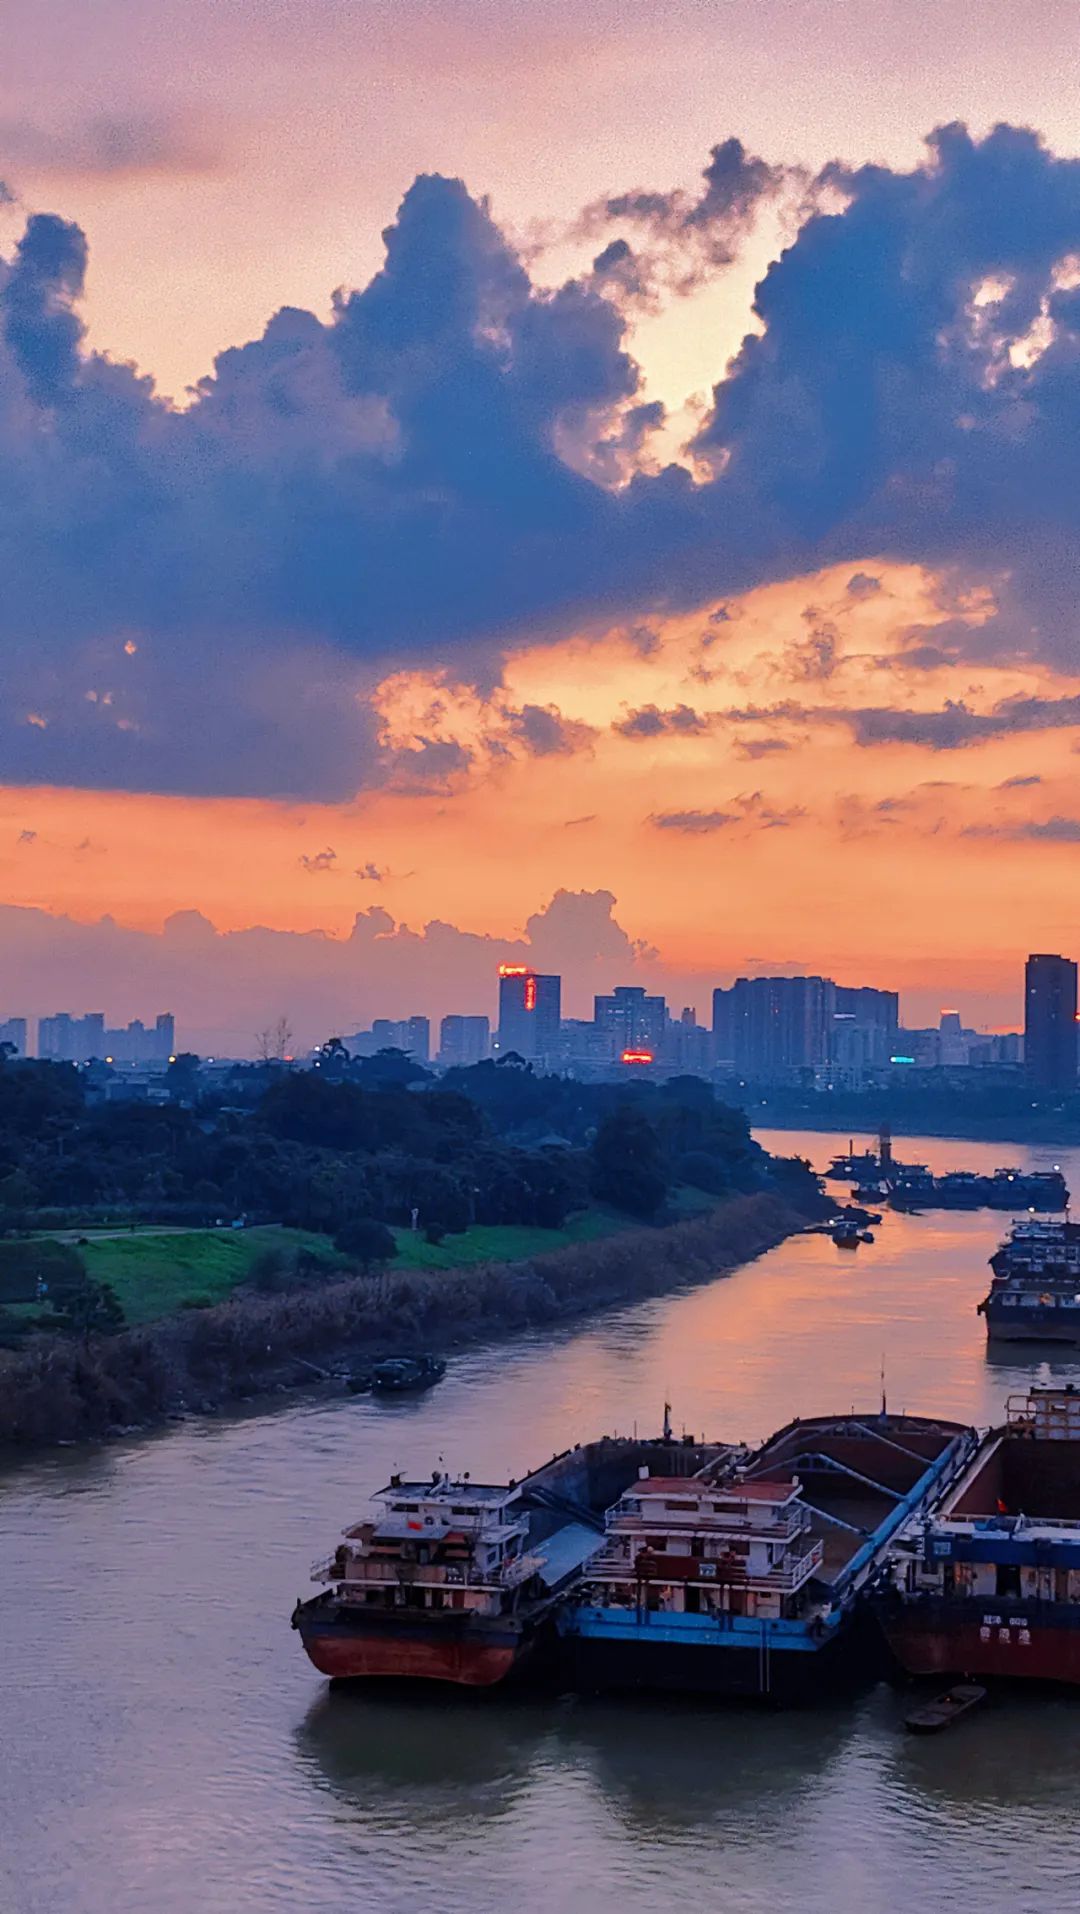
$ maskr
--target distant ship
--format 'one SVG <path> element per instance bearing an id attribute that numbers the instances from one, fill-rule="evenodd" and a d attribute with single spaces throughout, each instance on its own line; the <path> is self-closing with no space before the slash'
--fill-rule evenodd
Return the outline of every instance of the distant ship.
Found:
<path id="1" fill-rule="evenodd" d="M 1008 1402 L 1006 1424 L 989 1432 L 929 1517 L 920 1512 L 907 1521 L 893 1545 L 888 1579 L 872 1598 L 887 1640 L 902 1669 L 913 1675 L 1022 1678 L 1080 1686 L 1080 1393 L 1070 1388 L 1038 1387 Z"/>
<path id="2" fill-rule="evenodd" d="M 1080 1344 L 1080 1224 L 1031 1217 L 1014 1223 L 1010 1235 L 989 1260 L 993 1273 L 989 1294 L 978 1304 L 978 1312 L 985 1317 L 988 1340 Z"/>
<path id="3" fill-rule="evenodd" d="M 935 1178 L 924 1165 L 913 1165 L 899 1172 L 891 1188 L 890 1200 L 893 1207 L 905 1210 L 926 1208 L 971 1209 L 986 1207 L 1002 1210 L 1027 1209 L 1044 1212 L 1065 1211 L 1069 1200 L 1069 1191 L 1061 1170 L 1027 1172 L 1008 1167 L 996 1169 L 990 1176 L 964 1171 L 951 1172 Z"/>

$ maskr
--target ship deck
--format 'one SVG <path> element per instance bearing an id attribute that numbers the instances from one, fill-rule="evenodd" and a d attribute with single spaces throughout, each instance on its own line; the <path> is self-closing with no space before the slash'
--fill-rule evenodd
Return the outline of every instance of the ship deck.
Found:
<path id="1" fill-rule="evenodd" d="M 835 1594 L 860 1585 L 876 1566 L 888 1541 L 908 1518 L 939 1491 L 970 1448 L 970 1432 L 961 1424 L 923 1418 L 874 1414 L 796 1420 L 771 1438 L 752 1458 L 748 1475 L 760 1477 L 785 1471 L 799 1476 L 805 1502 L 812 1512 L 812 1532 L 823 1540 L 824 1558 L 819 1582 Z"/>

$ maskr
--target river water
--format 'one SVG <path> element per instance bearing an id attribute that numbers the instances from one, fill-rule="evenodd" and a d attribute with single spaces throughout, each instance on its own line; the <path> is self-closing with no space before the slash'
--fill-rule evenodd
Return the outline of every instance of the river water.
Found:
<path id="1" fill-rule="evenodd" d="M 885 1914 L 924 1906 L 1002 1914 L 1080 1905 L 1080 1698 L 1008 1697 L 941 1739 L 904 1737 L 901 1700 L 883 1685 L 853 1704 L 795 1716 L 593 1699 L 331 1693 L 304 1658 L 288 1616 L 310 1566 L 395 1468 L 518 1475 L 579 1438 L 658 1427 L 667 1396 L 678 1425 L 724 1438 L 760 1439 L 795 1414 L 874 1407 L 884 1380 L 890 1406 L 986 1422 L 1032 1378 L 1028 1364 L 989 1362 L 977 1304 L 1005 1219 L 985 1213 L 885 1218 L 874 1246 L 846 1255 L 820 1236 L 789 1241 L 727 1280 L 608 1314 L 580 1329 L 463 1354 L 430 1397 L 395 1404 L 361 1399 L 293 1403 L 270 1414 L 185 1424 L 160 1435 L 24 1464 L 0 1480 L 0 1909 L 3 1914 L 339 1914 L 610 1913 L 693 1908 L 721 1914 Z M 940 1168 L 1060 1162 L 1080 1190 L 1080 1153 L 914 1139 L 897 1152 Z M 841 1138 L 761 1131 L 762 1139 L 825 1166 Z M 1080 1363 L 1053 1359 L 1050 1374 L 1080 1382 Z"/>

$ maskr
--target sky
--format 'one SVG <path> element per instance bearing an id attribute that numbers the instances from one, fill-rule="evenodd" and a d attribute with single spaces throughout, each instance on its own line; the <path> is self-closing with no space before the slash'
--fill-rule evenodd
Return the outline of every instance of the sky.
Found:
<path id="1" fill-rule="evenodd" d="M 1073 3 L 671 0 L 664 9 L 630 0 L 178 0 L 6 0 L 0 105 L 0 1016 L 103 1008 L 112 1019 L 173 1008 L 189 1042 L 242 1052 L 282 1013 L 305 1043 L 380 1015 L 494 1010 L 494 966 L 508 956 L 566 970 L 568 1011 L 587 1015 L 592 990 L 637 979 L 707 1015 L 710 989 L 738 974 L 806 970 L 899 989 L 909 1023 L 957 1004 L 976 1028 L 1016 1027 L 1025 952 L 1077 948 L 1074 884 L 1079 841 L 1080 70 Z"/>

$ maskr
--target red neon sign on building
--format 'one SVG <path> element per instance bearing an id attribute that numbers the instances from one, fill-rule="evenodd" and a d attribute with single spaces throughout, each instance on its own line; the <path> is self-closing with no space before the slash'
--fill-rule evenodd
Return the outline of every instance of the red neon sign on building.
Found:
<path id="1" fill-rule="evenodd" d="M 646 1049 L 625 1049 L 621 1055 L 621 1062 L 626 1065 L 651 1065 L 654 1061 L 654 1053 Z"/>

